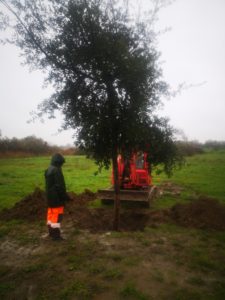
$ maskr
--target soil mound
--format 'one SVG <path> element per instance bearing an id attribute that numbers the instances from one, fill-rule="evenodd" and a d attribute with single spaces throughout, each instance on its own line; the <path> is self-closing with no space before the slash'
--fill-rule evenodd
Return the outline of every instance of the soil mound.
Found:
<path id="1" fill-rule="evenodd" d="M 163 182 L 163 183 L 158 186 L 160 187 L 158 187 L 161 192 L 165 195 L 179 196 L 184 189 L 183 187 L 176 184 L 172 182 L 167 181 Z"/>
<path id="2" fill-rule="evenodd" d="M 8 209 L 3 209 L 0 213 L 0 218 L 3 220 L 17 219 L 21 219 L 27 221 L 36 221 L 45 220 L 47 207 L 47 201 L 46 197 L 45 192 L 38 188 L 36 188 L 33 193 L 28 195 L 15 204 L 12 208 Z M 85 205 L 89 201 L 96 199 L 96 194 L 86 189 L 82 194 L 78 195 L 74 193 L 68 193 L 71 200 L 66 204 L 70 207 L 72 202 L 74 205 L 81 206 Z"/>
<path id="3" fill-rule="evenodd" d="M 201 197 L 197 200 L 196 200 L 189 204 L 178 204 L 172 207 L 171 210 L 170 215 L 172 219 L 175 223 L 183 226 L 204 229 L 208 229 L 225 230 L 225 205 L 221 204 L 218 200 L 204 197 Z"/>
<path id="4" fill-rule="evenodd" d="M 20 219 L 29 221 L 33 221 L 42 220 L 46 214 L 47 200 L 44 192 L 38 188 L 36 188 L 33 193 L 28 195 L 15 204 L 12 208 L 8 209 L 4 209 L 0 212 L 0 216 L 1 220 Z"/>

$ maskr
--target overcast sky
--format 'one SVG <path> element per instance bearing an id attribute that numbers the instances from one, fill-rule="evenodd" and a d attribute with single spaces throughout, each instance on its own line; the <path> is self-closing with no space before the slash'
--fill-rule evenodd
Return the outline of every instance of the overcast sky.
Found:
<path id="1" fill-rule="evenodd" d="M 161 53 L 162 66 L 165 80 L 175 89 L 181 83 L 194 86 L 185 90 L 170 101 L 165 101 L 164 109 L 160 111 L 160 115 L 169 117 L 171 125 L 178 129 L 183 131 L 188 140 L 198 140 L 202 142 L 210 139 L 217 140 L 225 140 L 225 16 L 225 0 L 178 0 L 160 12 L 157 28 L 162 29 L 169 26 L 171 30 L 158 38 L 158 48 Z M 33 124 L 26 124 L 30 117 L 29 113 L 37 107 L 38 103 L 49 96 L 52 92 L 50 88 L 43 88 L 44 76 L 41 72 L 36 71 L 30 73 L 27 66 L 21 66 L 22 60 L 19 56 L 19 50 L 13 46 L 0 46 L 0 129 L 3 136 L 20 138 L 30 135 L 35 135 L 53 144 L 64 145 L 73 143 L 72 131 L 57 133 L 62 119 L 58 115 L 56 120 L 46 120 L 44 124 L 37 121 Z M 140 0 L 146 4 L 148 0 Z"/>

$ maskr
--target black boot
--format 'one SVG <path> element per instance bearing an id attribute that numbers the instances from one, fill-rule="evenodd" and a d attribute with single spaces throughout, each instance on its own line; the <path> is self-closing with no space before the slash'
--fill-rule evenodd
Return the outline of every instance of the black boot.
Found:
<path id="1" fill-rule="evenodd" d="M 57 241 L 64 240 L 61 236 L 60 229 L 58 228 L 51 228 L 51 236 L 53 240 Z"/>

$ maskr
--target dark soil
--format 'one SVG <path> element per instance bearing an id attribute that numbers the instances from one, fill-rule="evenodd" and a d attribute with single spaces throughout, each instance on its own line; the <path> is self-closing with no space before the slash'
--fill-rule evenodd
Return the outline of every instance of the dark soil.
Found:
<path id="1" fill-rule="evenodd" d="M 132 208 L 121 209 L 120 220 L 120 231 L 129 231 L 142 230 L 147 226 L 154 226 L 161 223 L 170 222 L 187 227 L 206 229 L 225 230 L 225 205 L 222 205 L 218 200 L 205 197 L 200 197 L 199 199 L 194 201 L 189 204 L 178 204 L 169 209 L 153 211 L 148 209 Z M 66 204 L 65 215 L 65 220 L 72 223 L 77 229 L 86 229 L 92 232 L 103 232 L 112 230 L 113 213 L 113 209 L 112 205 L 107 208 L 89 208 L 87 204 L 96 199 L 96 194 L 86 189 L 82 194 L 69 193 L 70 198 L 71 200 Z M 47 200 L 44 192 L 37 188 L 33 193 L 25 197 L 10 209 L 5 209 L 0 212 L 0 216 L 1 220 L 21 219 L 27 221 L 36 221 L 45 220 L 47 205 L 46 207 Z"/>
<path id="2" fill-rule="evenodd" d="M 15 204 L 12 208 L 8 209 L 4 209 L 0 212 L 0 216 L 1 220 L 21 219 L 24 220 L 31 221 L 35 221 L 43 219 L 46 213 L 47 206 L 47 201 L 44 192 L 37 188 L 38 189 L 35 189 L 33 193 L 28 195 Z"/>
<path id="3" fill-rule="evenodd" d="M 183 226 L 204 229 L 208 229 L 225 230 L 225 205 L 221 204 L 218 200 L 205 197 L 202 196 L 197 200 L 189 204 L 182 205 L 178 204 L 173 207 L 170 212 L 171 218 L 178 224 Z"/>

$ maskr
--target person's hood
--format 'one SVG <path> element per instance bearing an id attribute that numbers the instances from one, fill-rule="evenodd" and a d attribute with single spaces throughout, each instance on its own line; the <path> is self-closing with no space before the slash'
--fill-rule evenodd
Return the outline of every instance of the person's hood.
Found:
<path id="1" fill-rule="evenodd" d="M 60 153 L 57 153 L 53 155 L 51 161 L 51 165 L 56 166 L 60 166 L 64 164 L 65 163 L 65 159 L 64 158 Z"/>

